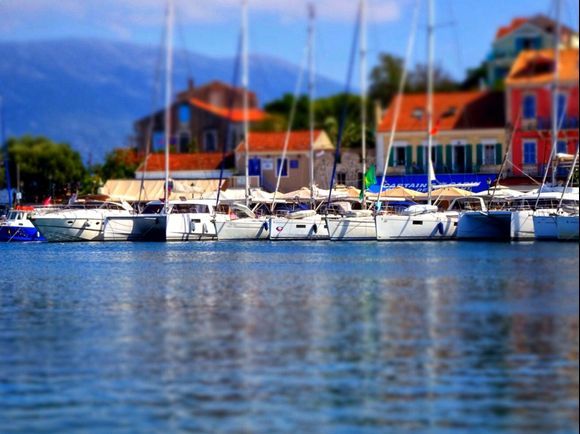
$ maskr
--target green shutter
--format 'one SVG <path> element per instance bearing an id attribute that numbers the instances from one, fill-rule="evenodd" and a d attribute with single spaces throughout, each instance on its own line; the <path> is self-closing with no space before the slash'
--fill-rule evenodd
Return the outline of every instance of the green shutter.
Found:
<path id="1" fill-rule="evenodd" d="M 421 145 L 420 144 L 417 148 L 417 166 L 421 174 L 423 171 L 424 159 L 423 155 L 424 147 Z"/>
<path id="2" fill-rule="evenodd" d="M 494 162 L 498 165 L 502 163 L 503 159 L 503 155 L 502 144 L 500 143 L 495 144 L 496 162 Z"/>
<path id="3" fill-rule="evenodd" d="M 452 157 L 453 149 L 452 145 L 449 144 L 445 146 L 445 151 L 446 157 L 445 162 L 447 169 L 448 172 L 453 173 L 453 161 Z"/>
<path id="4" fill-rule="evenodd" d="M 443 159 L 443 145 L 437 145 L 436 148 L 436 157 L 437 161 L 435 171 L 442 173 L 444 164 Z"/>
<path id="5" fill-rule="evenodd" d="M 476 147 L 476 167 L 474 171 L 479 172 L 481 167 L 483 164 L 483 145 L 481 144 L 477 144 Z"/>
<path id="6" fill-rule="evenodd" d="M 473 145 L 469 144 L 467 144 L 465 148 L 466 150 L 465 156 L 466 160 L 465 169 L 466 173 L 472 173 L 473 171 Z"/>
<path id="7" fill-rule="evenodd" d="M 406 173 L 411 173 L 412 169 L 413 155 L 413 149 L 412 145 L 408 145 L 406 146 L 405 155 L 405 163 Z"/>
<path id="8" fill-rule="evenodd" d="M 389 167 L 393 167 L 394 163 L 394 147 L 391 147 L 390 153 L 389 154 L 389 158 L 388 165 Z"/>

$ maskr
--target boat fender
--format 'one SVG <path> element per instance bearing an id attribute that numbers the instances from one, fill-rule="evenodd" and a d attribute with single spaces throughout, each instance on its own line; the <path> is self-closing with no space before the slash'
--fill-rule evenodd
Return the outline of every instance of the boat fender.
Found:
<path id="1" fill-rule="evenodd" d="M 190 232 L 195 232 L 196 228 L 196 226 L 194 222 L 192 221 L 191 220 Z"/>
<path id="2" fill-rule="evenodd" d="M 269 226 L 267 221 L 265 221 L 263 225 L 264 230 L 267 231 L 269 230 Z"/>
<path id="3" fill-rule="evenodd" d="M 442 222 L 439 222 L 437 225 L 437 229 L 440 235 L 444 235 L 445 234 L 444 230 L 444 226 Z"/>
<path id="4" fill-rule="evenodd" d="M 313 233 L 316 234 L 317 234 L 317 229 L 318 231 L 317 224 L 314 224 L 312 228 L 313 229 Z"/>

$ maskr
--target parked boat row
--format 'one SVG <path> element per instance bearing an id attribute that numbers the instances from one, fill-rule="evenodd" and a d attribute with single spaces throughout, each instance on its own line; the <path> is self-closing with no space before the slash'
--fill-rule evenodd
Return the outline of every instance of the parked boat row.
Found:
<path id="1" fill-rule="evenodd" d="M 347 197 L 338 197 L 329 204 L 318 200 L 316 210 L 308 209 L 305 203 L 281 200 L 276 203 L 254 202 L 249 206 L 235 201 L 225 201 L 216 206 L 215 201 L 210 199 L 150 201 L 139 214 L 127 203 L 122 201 L 86 199 L 61 207 L 21 207 L 10 211 L 6 219 L 0 223 L 0 240 L 9 242 L 24 241 L 70 242 L 75 241 L 147 241 L 270 240 L 275 241 L 308 240 L 357 241 L 372 240 L 387 241 L 440 240 L 578 240 L 579 227 L 578 220 L 579 209 L 578 188 L 562 191 L 531 192 L 514 198 L 504 198 L 491 203 L 480 196 L 461 197 L 452 200 L 446 209 L 401 199 L 369 204 L 372 209 L 355 209 L 360 203 Z"/>

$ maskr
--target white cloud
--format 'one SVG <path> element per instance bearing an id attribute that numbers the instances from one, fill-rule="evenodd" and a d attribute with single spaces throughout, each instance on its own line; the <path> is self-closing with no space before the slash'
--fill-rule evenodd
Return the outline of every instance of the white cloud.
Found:
<path id="1" fill-rule="evenodd" d="M 110 26 L 112 31 L 118 32 L 122 30 L 129 32 L 131 28 L 140 28 L 159 25 L 162 21 L 166 2 L 163 0 L 0 0 L 0 16 L 13 28 L 56 17 L 73 20 L 76 24 L 94 23 L 101 26 Z M 176 0 L 176 8 L 182 22 L 219 21 L 236 18 L 241 6 L 241 0 Z M 272 15 L 282 20 L 304 20 L 307 14 L 306 9 L 309 0 L 249 0 L 251 15 L 263 13 Z M 350 22 L 355 18 L 358 0 L 313 0 L 320 20 L 339 22 Z M 402 6 L 410 0 L 369 0 L 369 19 L 376 21 L 393 21 L 399 18 Z M 51 24 L 44 22 L 45 26 Z"/>

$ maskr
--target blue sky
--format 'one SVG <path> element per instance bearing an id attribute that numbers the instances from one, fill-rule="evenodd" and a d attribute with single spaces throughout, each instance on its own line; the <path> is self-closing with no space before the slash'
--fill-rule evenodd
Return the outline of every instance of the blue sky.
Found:
<path id="1" fill-rule="evenodd" d="M 3 24 L 0 28 L 0 41 L 51 39 L 67 37 L 91 37 L 113 39 L 146 44 L 160 44 L 165 0 L 0 0 L 0 14 Z M 436 57 L 439 63 L 455 77 L 461 78 L 468 67 L 476 66 L 487 54 L 497 28 L 508 23 L 514 16 L 527 16 L 539 13 L 553 15 L 553 0 L 436 0 L 436 14 L 439 27 L 436 37 Z M 232 56 L 235 52 L 236 40 L 239 30 L 240 0 L 176 0 L 178 20 L 177 45 L 199 53 L 220 57 Z M 306 36 L 306 0 L 250 0 L 250 52 L 274 55 L 294 63 L 300 62 Z M 317 71 L 342 82 L 345 78 L 357 0 L 314 0 L 317 10 Z M 381 51 L 403 55 L 409 32 L 414 0 L 368 0 L 370 20 L 368 32 L 369 58 L 370 69 Z M 425 0 L 420 0 L 422 4 L 417 46 L 414 53 L 414 61 L 422 62 L 425 58 Z M 563 22 L 578 29 L 578 0 L 563 0 Z"/>

